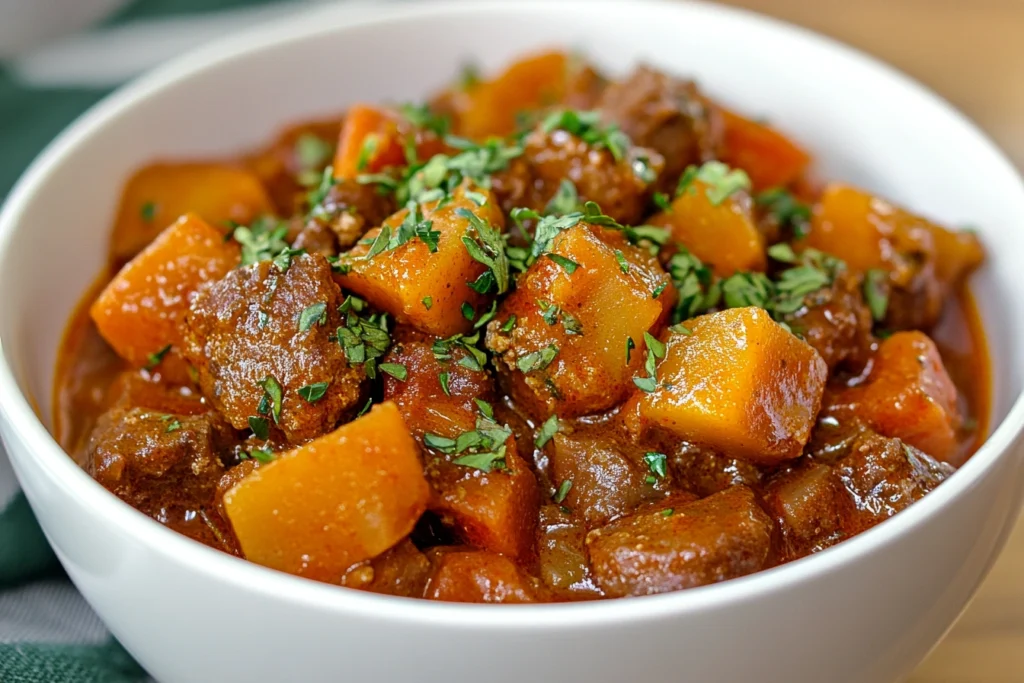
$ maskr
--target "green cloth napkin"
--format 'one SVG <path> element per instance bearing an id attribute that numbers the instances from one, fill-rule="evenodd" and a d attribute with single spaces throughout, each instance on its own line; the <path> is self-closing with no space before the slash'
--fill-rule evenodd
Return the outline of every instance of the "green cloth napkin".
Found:
<path id="1" fill-rule="evenodd" d="M 150 680 L 147 674 L 114 639 L 66 578 L 18 486 L 5 454 L 0 449 L 0 683 L 131 683 Z M 42 148 L 77 116 L 109 92 L 104 88 L 79 88 L 39 89 L 19 81 L 0 61 L 0 187 L 0 200 L 6 195 L 21 173 Z M 104 27 L 176 15 L 209 12 L 265 3 L 272 0 L 136 0 L 104 23 Z M 0 22 L 5 10 L 0 6 Z"/>

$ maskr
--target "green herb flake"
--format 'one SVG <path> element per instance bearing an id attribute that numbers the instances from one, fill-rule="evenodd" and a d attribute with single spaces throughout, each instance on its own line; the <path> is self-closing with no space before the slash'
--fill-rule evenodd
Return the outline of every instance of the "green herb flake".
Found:
<path id="1" fill-rule="evenodd" d="M 644 332 L 644 338 L 647 348 L 651 350 L 655 357 L 659 359 L 664 358 L 666 353 L 666 348 L 665 344 L 647 332 Z"/>
<path id="2" fill-rule="evenodd" d="M 474 401 L 482 415 L 490 420 L 494 420 L 494 410 L 492 405 L 489 402 L 475 397 Z"/>
<path id="3" fill-rule="evenodd" d="M 671 200 L 667 194 L 660 192 L 655 192 L 653 196 L 653 202 L 657 207 L 666 212 L 672 212 Z"/>
<path id="4" fill-rule="evenodd" d="M 558 265 L 569 275 L 573 274 L 579 266 L 579 264 L 561 255 L 548 252 L 550 253 L 545 254 L 547 257 Z"/>
<path id="5" fill-rule="evenodd" d="M 759 193 L 756 197 L 756 204 L 765 209 L 780 227 L 788 229 L 792 232 L 793 237 L 799 239 L 805 237 L 809 233 L 812 213 L 809 206 L 799 201 L 787 190 L 783 188 L 773 188 Z"/>
<path id="6" fill-rule="evenodd" d="M 647 452 L 643 457 L 644 461 L 653 475 L 659 479 L 664 479 L 667 475 L 667 455 L 656 452 Z"/>
<path id="7" fill-rule="evenodd" d="M 881 322 L 885 318 L 888 307 L 888 286 L 889 274 L 883 269 L 870 269 L 865 272 L 863 287 L 863 294 L 874 321 Z"/>
<path id="8" fill-rule="evenodd" d="M 303 133 L 297 138 L 294 148 L 295 157 L 301 170 L 308 170 L 319 171 L 330 159 L 334 152 L 333 145 L 319 137 L 310 133 Z"/>
<path id="9" fill-rule="evenodd" d="M 535 444 L 538 449 L 543 448 L 559 431 L 560 427 L 559 418 L 555 415 L 551 415 L 541 426 L 538 432 L 535 440 Z"/>
<path id="10" fill-rule="evenodd" d="M 326 313 L 327 305 L 325 302 L 318 302 L 304 309 L 300 314 L 298 327 L 300 332 L 305 332 L 311 329 L 315 325 L 322 325 L 326 323 L 327 319 Z"/>
<path id="11" fill-rule="evenodd" d="M 391 376 L 400 381 L 406 381 L 408 374 L 406 366 L 402 364 L 394 363 L 381 363 L 378 367 L 381 371 L 386 373 Z"/>
<path id="12" fill-rule="evenodd" d="M 573 483 L 571 479 L 567 479 L 562 481 L 557 490 L 553 498 L 553 502 L 560 505 L 565 499 L 572 488 Z"/>
<path id="13" fill-rule="evenodd" d="M 379 144 L 379 136 L 375 133 L 370 133 L 364 137 L 357 160 L 356 169 L 360 172 L 365 171 L 368 167 L 371 161 L 376 155 Z"/>
<path id="14" fill-rule="evenodd" d="M 173 415 L 162 415 L 160 419 L 166 424 L 165 433 L 172 433 L 181 429 L 182 426 L 179 420 Z"/>
<path id="15" fill-rule="evenodd" d="M 329 386 L 329 382 L 320 382 L 304 386 L 298 389 L 298 395 L 309 403 L 314 403 L 324 396 Z"/>
<path id="16" fill-rule="evenodd" d="M 502 333 L 508 334 L 512 332 L 516 325 L 517 321 L 517 317 L 515 314 L 511 314 L 509 318 L 501 325 L 500 329 Z"/>
<path id="17" fill-rule="evenodd" d="M 629 364 L 631 360 L 631 353 L 634 348 L 635 350 L 635 343 L 631 337 L 627 337 L 626 344 L 626 354 L 625 352 L 626 360 L 626 364 Z"/>
<path id="18" fill-rule="evenodd" d="M 148 354 L 147 357 L 147 364 L 144 366 L 146 370 L 153 370 L 158 366 L 171 350 L 172 346 L 171 344 L 167 344 L 154 353 Z"/>
<path id="19" fill-rule="evenodd" d="M 505 243 L 500 233 L 487 222 L 472 212 L 464 208 L 457 208 L 454 213 L 466 220 L 468 224 L 466 232 L 462 237 L 462 242 L 473 259 L 488 267 L 493 275 L 497 293 L 502 294 L 508 291 L 510 283 L 509 261 L 505 249 Z"/>
<path id="20" fill-rule="evenodd" d="M 275 424 L 279 422 L 282 406 L 283 394 L 283 390 L 277 379 L 273 375 L 267 375 L 259 385 L 264 389 L 266 401 L 261 401 L 261 406 L 269 402 L 269 405 L 264 408 L 262 412 L 269 410 Z"/>
<path id="21" fill-rule="evenodd" d="M 259 416 L 248 416 L 248 424 L 254 435 L 258 439 L 265 441 L 269 438 L 269 424 L 266 418 Z"/>
<path id="22" fill-rule="evenodd" d="M 784 242 L 775 244 L 768 248 L 767 252 L 770 257 L 779 262 L 790 264 L 795 264 L 799 262 L 799 258 L 790 244 Z"/>
<path id="23" fill-rule="evenodd" d="M 517 361 L 517 366 L 521 372 L 526 373 L 542 370 L 548 367 L 558 354 L 559 349 L 557 345 L 552 344 L 540 350 L 529 353 L 521 357 Z"/>
<path id="24" fill-rule="evenodd" d="M 630 267 L 621 250 L 615 250 L 614 254 L 617 261 L 620 269 L 623 274 L 628 274 Z"/>
<path id="25" fill-rule="evenodd" d="M 560 216 L 576 212 L 580 210 L 580 205 L 578 192 L 574 183 L 568 177 L 561 180 L 558 190 L 546 206 L 544 212 L 548 216 Z"/>
<path id="26" fill-rule="evenodd" d="M 664 291 L 668 287 L 669 282 L 665 281 L 667 282 L 663 282 L 654 289 L 651 294 L 651 299 L 657 299 Z"/>
<path id="27" fill-rule="evenodd" d="M 143 221 L 147 223 L 150 223 L 154 221 L 158 207 L 156 203 L 152 201 L 148 201 L 143 203 L 140 209 L 140 215 Z"/>
<path id="28" fill-rule="evenodd" d="M 432 297 L 430 296 L 425 296 L 421 301 L 424 307 L 428 310 L 430 310 L 433 304 Z"/>
<path id="29" fill-rule="evenodd" d="M 356 417 L 359 417 L 367 413 L 370 409 L 372 405 L 372 397 L 369 397 L 366 402 L 357 414 Z"/>
<path id="30" fill-rule="evenodd" d="M 659 512 L 660 516 L 661 516 L 666 518 L 671 516 L 675 513 L 673 508 L 667 508 Z"/>
<path id="31" fill-rule="evenodd" d="M 719 161 L 709 161 L 702 165 L 696 175 L 696 179 L 707 185 L 706 196 L 713 205 L 718 206 L 735 193 L 742 190 L 749 191 L 752 187 L 750 179 L 746 172 L 740 169 L 733 169 Z"/>

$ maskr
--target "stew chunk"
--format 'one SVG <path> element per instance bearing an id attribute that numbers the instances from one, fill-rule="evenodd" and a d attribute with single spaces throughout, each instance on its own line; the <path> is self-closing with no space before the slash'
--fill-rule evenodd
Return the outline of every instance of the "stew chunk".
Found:
<path id="1" fill-rule="evenodd" d="M 815 350 L 773 321 L 763 309 L 748 306 L 705 315 L 684 323 L 691 334 L 677 333 L 668 338 L 664 360 L 657 366 L 654 385 L 645 387 L 636 396 L 640 429 L 655 427 L 717 451 L 766 466 L 797 457 L 808 439 L 821 402 L 827 376 L 827 366 Z"/>
<path id="2" fill-rule="evenodd" d="M 504 301 L 488 329 L 487 346 L 498 354 L 495 366 L 522 405 L 541 420 L 554 413 L 565 418 L 603 411 L 628 397 L 634 374 L 644 365 L 645 333 L 657 331 L 674 302 L 675 292 L 656 260 L 632 246 L 617 232 L 581 223 L 555 236 L 548 252 L 539 258 L 519 279 L 516 290 Z"/>
<path id="3" fill-rule="evenodd" d="M 590 533 L 586 540 L 595 580 L 608 597 L 656 594 L 714 583 L 746 575 L 759 570 L 764 566 L 770 549 L 772 522 L 756 503 L 753 492 L 749 488 L 738 486 L 695 502 L 691 494 L 678 493 Z"/>
<path id="4" fill-rule="evenodd" d="M 341 293 L 331 277 L 330 265 L 320 255 L 301 255 L 293 258 L 284 271 L 268 260 L 236 270 L 197 294 L 187 318 L 187 340 L 185 353 L 198 372 L 202 392 L 236 429 L 251 428 L 253 419 L 275 424 L 293 444 L 309 440 L 332 430 L 341 416 L 358 404 L 364 372 L 361 366 L 350 366 L 340 345 L 330 338 L 342 324 L 338 308 Z"/>
<path id="5" fill-rule="evenodd" d="M 390 402 L 374 407 L 368 414 L 308 444 L 279 455 L 275 461 L 256 470 L 224 495 L 224 507 L 246 558 L 275 569 L 319 580 L 338 582 L 350 566 L 384 552 L 410 533 L 426 506 L 429 491 L 415 445 L 396 407 Z"/>

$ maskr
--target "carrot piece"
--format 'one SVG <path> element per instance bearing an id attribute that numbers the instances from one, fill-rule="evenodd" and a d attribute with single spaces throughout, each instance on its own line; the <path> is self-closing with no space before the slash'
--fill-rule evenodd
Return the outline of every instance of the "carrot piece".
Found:
<path id="1" fill-rule="evenodd" d="M 713 267 L 715 273 L 722 277 L 728 277 L 739 271 L 764 271 L 766 266 L 763 237 L 755 224 L 751 211 L 750 200 L 745 193 L 732 195 L 716 205 L 707 196 L 708 188 L 702 181 L 695 181 L 691 186 L 672 202 L 670 210 L 657 214 L 649 220 L 649 224 L 670 229 L 673 240 L 682 244 L 696 256 Z"/>
<path id="2" fill-rule="evenodd" d="M 169 345 L 179 346 L 184 339 L 178 325 L 189 307 L 189 295 L 205 282 L 221 278 L 240 262 L 239 246 L 232 241 L 226 241 L 224 233 L 212 227 L 197 215 L 187 214 L 165 230 L 144 250 L 122 268 L 93 303 L 90 314 L 100 333 L 119 355 L 135 366 L 146 366 Z"/>
<path id="3" fill-rule="evenodd" d="M 257 176 L 250 171 L 228 165 L 208 163 L 159 163 L 142 168 L 132 176 L 125 187 L 111 238 L 111 255 L 114 263 L 120 265 L 134 257 L 163 230 L 182 215 L 192 212 L 212 225 L 219 227 L 229 221 L 246 224 L 256 217 L 273 212 L 272 204 Z"/>
<path id="4" fill-rule="evenodd" d="M 517 114 L 561 101 L 566 89 L 568 58 L 563 52 L 546 52 L 525 58 L 513 64 L 503 73 L 492 80 L 480 83 L 468 91 L 458 117 L 458 127 L 460 134 L 473 139 L 481 139 L 491 136 L 505 136 L 515 131 Z"/>
<path id="5" fill-rule="evenodd" d="M 762 190 L 773 187 L 789 185 L 798 179 L 810 162 L 810 156 L 784 135 L 765 125 L 746 118 L 723 108 L 724 138 L 722 161 L 732 166 L 745 170 L 750 177 L 755 190 Z"/>
<path id="6" fill-rule="evenodd" d="M 334 163 L 334 176 L 339 179 L 353 179 L 360 173 L 375 173 L 388 166 L 401 164 L 404 160 L 404 153 L 398 140 L 397 121 L 384 110 L 370 105 L 357 104 L 350 108 L 346 115 L 341 131 Z M 373 136 L 373 143 L 366 142 L 369 136 Z M 366 151 L 364 160 L 364 147 Z"/>
<path id="7" fill-rule="evenodd" d="M 396 406 L 389 401 L 374 407 L 368 414 L 296 449 L 278 455 L 276 460 L 256 470 L 224 494 L 224 507 L 246 558 L 264 566 L 322 581 L 339 582 L 348 567 L 384 552 L 409 534 L 426 508 L 429 492 L 416 446 Z"/>

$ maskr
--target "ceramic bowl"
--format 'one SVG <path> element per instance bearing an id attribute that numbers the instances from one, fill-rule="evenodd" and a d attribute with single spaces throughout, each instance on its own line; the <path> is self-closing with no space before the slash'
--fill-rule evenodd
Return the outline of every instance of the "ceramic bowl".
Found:
<path id="1" fill-rule="evenodd" d="M 509 1 L 398 6 L 355 20 L 341 8 L 326 8 L 235 37 L 179 59 L 110 96 L 74 124 L 41 155 L 14 190 L 0 216 L 0 346 L 0 432 L 30 503 L 71 578 L 118 638 L 163 683 L 252 681 L 557 681 L 861 683 L 894 681 L 909 673 L 954 622 L 993 562 L 1020 507 L 1024 477 L 1018 445 L 1024 414 L 1018 396 L 1024 383 L 1024 297 L 1015 294 L 1024 265 L 1024 188 L 1015 170 L 985 136 L 941 99 L 883 64 L 814 34 L 732 9 L 688 2 Z M 336 111 L 353 101 L 418 99 L 447 82 L 467 58 L 494 69 L 524 51 L 552 45 L 580 48 L 613 74 L 641 61 L 697 78 L 712 96 L 753 115 L 765 115 L 816 154 L 819 175 L 857 183 L 949 224 L 970 223 L 980 228 L 990 259 L 973 280 L 995 364 L 993 430 L 986 444 L 955 476 L 914 506 L 866 533 L 810 558 L 722 584 L 648 598 L 522 607 L 442 604 L 373 595 L 287 576 L 219 553 L 167 530 L 104 491 L 61 450 L 48 431 L 55 358 L 62 329 L 78 299 L 103 266 L 106 240 L 122 184 L 134 168 L 156 158 L 193 158 L 231 154 L 263 142 L 288 121 Z"/>

